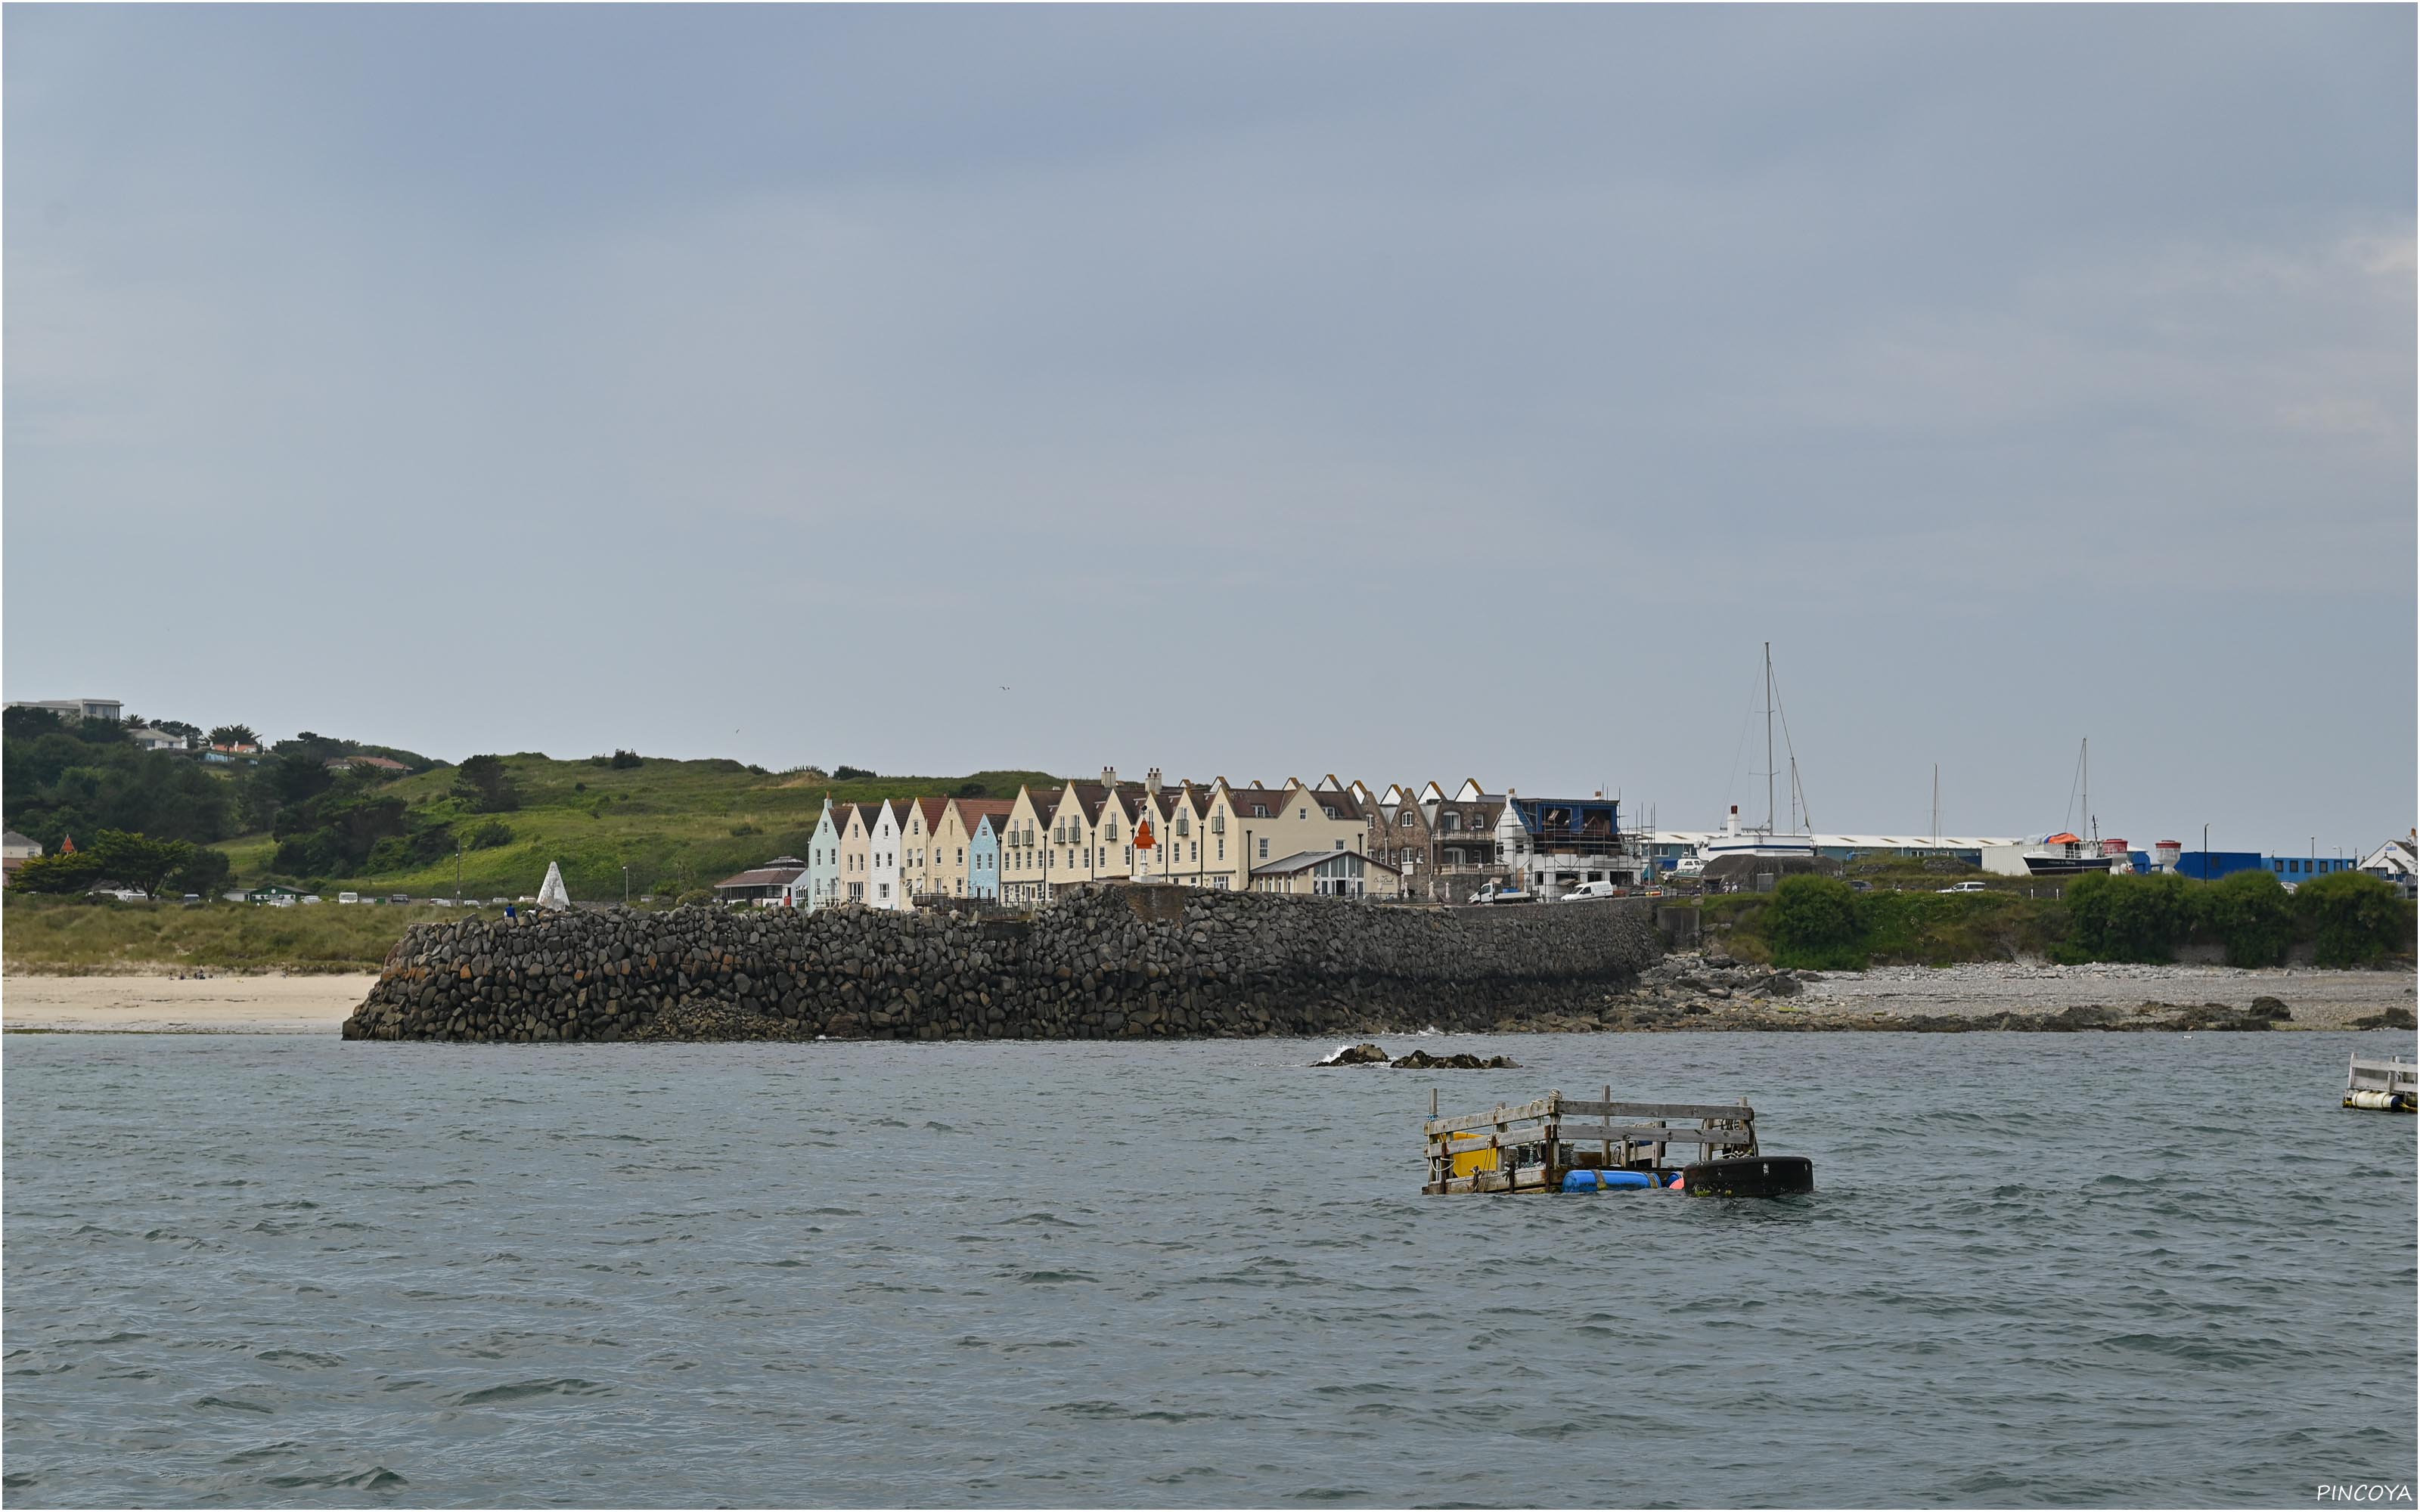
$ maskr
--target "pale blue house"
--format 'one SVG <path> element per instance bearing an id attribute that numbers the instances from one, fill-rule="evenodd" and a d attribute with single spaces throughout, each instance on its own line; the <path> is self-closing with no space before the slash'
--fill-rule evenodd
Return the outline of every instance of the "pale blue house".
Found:
<path id="1" fill-rule="evenodd" d="M 997 899 L 1001 896 L 1000 867 L 1000 827 L 1005 827 L 1006 816 L 986 814 L 979 820 L 970 839 L 968 861 L 968 892 L 970 896 Z"/>
<path id="2" fill-rule="evenodd" d="M 795 885 L 805 896 L 796 899 L 796 905 L 814 910 L 837 901 L 840 873 L 840 832 L 831 799 L 827 795 L 810 843 L 807 867 Z"/>

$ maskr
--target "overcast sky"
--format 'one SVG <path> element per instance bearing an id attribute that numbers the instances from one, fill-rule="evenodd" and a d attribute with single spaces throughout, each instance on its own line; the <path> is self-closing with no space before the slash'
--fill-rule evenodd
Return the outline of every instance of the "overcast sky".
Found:
<path id="1" fill-rule="evenodd" d="M 2409 7 L 1865 9 L 13 8 L 5 12 L 6 696 L 115 695 L 139 715 L 340 734 L 429 751 L 643 752 L 946 774 L 982 767 L 1510 784 L 1538 795 L 1610 787 L 1671 828 L 1763 810 L 1759 644 L 1771 640 L 1812 816 L 1824 830 L 1927 830 L 1936 761 L 1947 832 L 2039 833 L 2064 825 L 2083 736 L 2102 833 L 2328 854 L 2404 832 L 2414 810 L 2414 11 Z"/>

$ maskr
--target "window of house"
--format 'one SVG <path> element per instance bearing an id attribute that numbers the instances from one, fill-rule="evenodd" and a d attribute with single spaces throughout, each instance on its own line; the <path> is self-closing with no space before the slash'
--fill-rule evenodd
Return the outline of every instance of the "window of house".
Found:
<path id="1" fill-rule="evenodd" d="M 1338 815 L 1336 809 L 1332 806 L 1323 805 L 1323 810 L 1326 817 L 1331 820 L 1337 819 Z"/>
<path id="2" fill-rule="evenodd" d="M 1267 810 L 1264 805 L 1255 804 L 1253 808 L 1253 817 L 1264 818 L 1267 817 Z"/>
<path id="3" fill-rule="evenodd" d="M 1125 863 L 1131 868 L 1134 862 L 1134 846 L 1129 844 L 1125 847 Z"/>
<path id="4" fill-rule="evenodd" d="M 1223 839 L 1219 839 L 1217 843 L 1217 859 L 1224 860 L 1224 849 Z"/>
<path id="5" fill-rule="evenodd" d="M 1225 822 L 1226 814 L 1222 811 L 1213 812 L 1210 818 L 1211 832 L 1215 835 L 1224 835 L 1226 826 Z"/>
<path id="6" fill-rule="evenodd" d="M 1264 860 L 1268 858 L 1268 840 L 1264 836 L 1258 840 L 1258 857 Z"/>

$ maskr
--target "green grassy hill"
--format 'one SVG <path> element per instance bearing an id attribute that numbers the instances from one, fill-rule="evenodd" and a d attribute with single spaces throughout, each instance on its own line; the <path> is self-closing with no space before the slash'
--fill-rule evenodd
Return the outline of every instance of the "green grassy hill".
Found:
<path id="1" fill-rule="evenodd" d="M 1014 797 L 1019 784 L 1056 785 L 1059 780 L 1038 772 L 985 772 L 958 778 L 885 777 L 842 781 L 762 773 L 727 760 L 680 762 L 649 758 L 637 767 L 617 770 L 591 760 L 557 761 L 534 752 L 503 758 L 521 807 L 495 814 L 476 813 L 453 794 L 454 769 L 442 768 L 399 779 L 380 791 L 405 798 L 415 819 L 448 822 L 466 839 L 493 820 L 512 831 L 510 841 L 460 856 L 461 886 L 471 895 L 516 897 L 535 892 L 551 861 L 558 862 L 575 899 L 620 899 L 628 866 L 630 894 L 685 894 L 781 854 L 804 856 L 825 796 L 840 803 L 929 795 Z M 425 895 L 452 894 L 457 874 L 453 855 L 413 870 L 358 876 L 287 877 L 272 872 L 276 842 L 265 834 L 223 841 L 240 883 L 271 879 L 310 884 L 325 894 L 340 888 Z"/>

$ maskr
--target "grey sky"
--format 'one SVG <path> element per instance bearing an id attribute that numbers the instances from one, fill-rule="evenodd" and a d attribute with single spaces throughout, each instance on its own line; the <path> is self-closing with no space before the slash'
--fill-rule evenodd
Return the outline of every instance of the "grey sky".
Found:
<path id="1" fill-rule="evenodd" d="M 2408 7 L 1887 9 L 127 8 L 16 7 L 6 10 L 6 688 L 11 698 L 113 694 L 142 714 L 355 735 L 430 750 L 644 751 L 947 773 L 981 766 L 1510 782 L 1534 794 L 1613 785 L 1675 826 L 1763 801 L 1740 733 L 1770 638 L 1816 820 L 1825 829 L 1921 828 L 1938 760 L 1949 830 L 2035 832 L 2058 825 L 2084 734 L 2104 833 L 2329 853 L 2407 828 L 2414 803 L 2414 12 Z"/>

